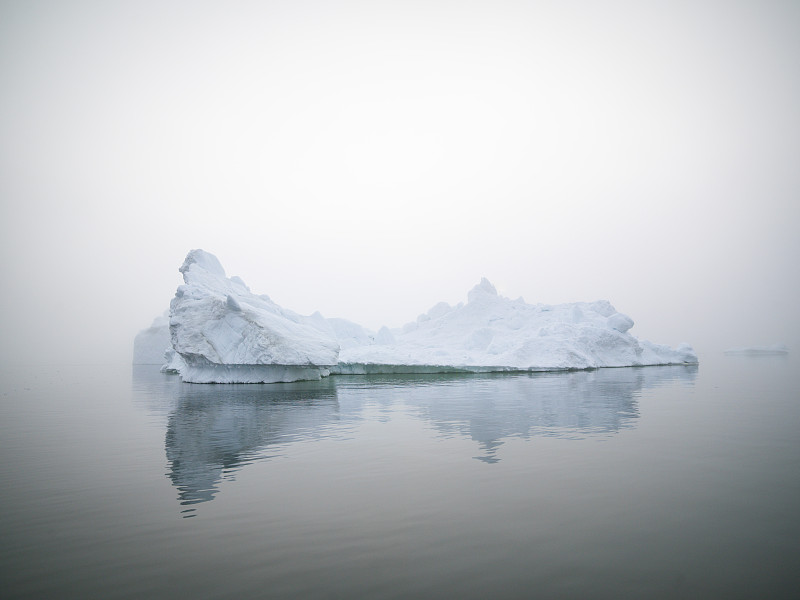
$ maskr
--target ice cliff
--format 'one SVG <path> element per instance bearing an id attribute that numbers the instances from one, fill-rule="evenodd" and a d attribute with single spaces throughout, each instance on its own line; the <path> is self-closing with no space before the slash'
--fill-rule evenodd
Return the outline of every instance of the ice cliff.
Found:
<path id="1" fill-rule="evenodd" d="M 634 338 L 629 332 L 635 322 L 605 301 L 568 303 L 558 305 L 528 304 L 521 298 L 513 300 L 500 296 L 490 282 L 484 279 L 468 293 L 467 302 L 452 306 L 441 302 L 406 326 L 396 329 L 381 328 L 377 334 L 344 319 L 327 319 L 318 313 L 305 317 L 276 305 L 268 296 L 253 294 L 239 277 L 228 278 L 216 257 L 201 250 L 191 250 L 180 269 L 186 283 L 179 287 L 170 306 L 169 327 L 171 348 L 165 368 L 177 371 L 188 382 L 273 382 L 315 379 L 332 374 L 519 371 L 533 371 L 698 363 L 696 355 L 690 346 L 683 344 L 674 349 Z"/>
<path id="2" fill-rule="evenodd" d="M 200 383 L 217 382 L 271 382 L 316 379 L 329 374 L 329 368 L 338 362 L 339 344 L 322 318 L 302 316 L 278 306 L 265 295 L 256 295 L 237 277 L 227 278 L 224 270 L 215 256 L 201 250 L 191 250 L 180 268 L 185 284 L 179 286 L 170 306 L 170 332 L 172 347 L 184 363 L 177 368 L 184 381 Z"/>

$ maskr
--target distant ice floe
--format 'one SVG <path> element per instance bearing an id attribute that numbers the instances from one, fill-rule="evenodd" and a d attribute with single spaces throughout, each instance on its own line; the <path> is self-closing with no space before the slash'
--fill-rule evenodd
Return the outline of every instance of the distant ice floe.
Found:
<path id="1" fill-rule="evenodd" d="M 728 355 L 751 356 L 785 355 L 789 353 L 787 346 L 782 344 L 775 344 L 775 345 L 740 347 L 731 348 L 724 351 L 724 354 Z"/>
<path id="2" fill-rule="evenodd" d="M 451 306 L 443 301 L 415 320 L 398 329 L 382 328 L 376 333 L 344 319 L 327 319 L 318 313 L 305 317 L 276 305 L 267 295 L 254 295 L 239 277 L 228 278 L 216 257 L 202 250 L 191 250 L 180 268 L 185 284 L 179 287 L 169 309 L 169 341 L 160 348 L 161 362 L 167 361 L 162 370 L 178 372 L 184 381 L 200 383 L 231 383 L 286 382 L 315 379 L 334 374 L 483 372 L 568 370 L 651 365 L 697 364 L 697 355 L 687 343 L 674 348 L 637 339 L 628 333 L 634 323 L 630 317 L 619 312 L 607 301 L 567 303 L 558 305 L 528 304 L 521 298 L 514 300 L 501 296 L 486 278 L 468 293 L 467 302 Z M 159 353 L 156 347 L 164 340 L 165 324 L 159 320 L 136 338 L 134 362 L 153 361 Z"/>

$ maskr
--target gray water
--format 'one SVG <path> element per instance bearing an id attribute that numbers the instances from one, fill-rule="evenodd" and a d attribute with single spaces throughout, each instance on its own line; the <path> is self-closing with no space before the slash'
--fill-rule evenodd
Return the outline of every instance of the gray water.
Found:
<path id="1" fill-rule="evenodd" d="M 316 382 L 269 385 L 192 385 L 159 373 L 156 367 L 4 367 L 0 402 L 0 536 L 2 598 L 552 598 L 790 598 L 800 589 L 800 416 L 794 357 L 716 357 L 705 358 L 700 367 L 651 367 L 533 375 L 339 376 Z"/>

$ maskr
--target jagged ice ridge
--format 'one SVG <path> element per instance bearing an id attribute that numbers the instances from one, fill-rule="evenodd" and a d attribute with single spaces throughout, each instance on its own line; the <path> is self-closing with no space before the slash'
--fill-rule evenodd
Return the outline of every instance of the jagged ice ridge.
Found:
<path id="1" fill-rule="evenodd" d="M 397 329 L 382 328 L 376 333 L 344 319 L 327 319 L 318 313 L 305 317 L 276 305 L 268 296 L 253 294 L 239 277 L 228 278 L 216 257 L 202 250 L 191 250 L 180 269 L 184 279 L 169 307 L 169 347 L 163 369 L 179 372 L 184 381 L 200 383 L 226 383 L 285 382 L 324 377 L 331 374 L 533 371 L 698 363 L 696 353 L 685 343 L 674 349 L 635 338 L 629 332 L 634 320 L 618 311 L 607 301 L 566 303 L 557 305 L 528 304 L 521 298 L 513 300 L 501 296 L 486 278 L 469 292 L 467 302 L 453 306 L 440 302 L 415 321 Z M 135 345 L 135 361 L 150 362 L 143 357 L 162 339 L 166 326 L 158 318 L 150 329 L 138 334 Z"/>

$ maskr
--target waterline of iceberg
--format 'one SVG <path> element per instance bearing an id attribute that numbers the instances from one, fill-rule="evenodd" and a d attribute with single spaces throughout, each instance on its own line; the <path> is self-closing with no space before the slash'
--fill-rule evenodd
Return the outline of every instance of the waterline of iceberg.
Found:
<path id="1" fill-rule="evenodd" d="M 331 371 L 327 368 L 312 366 L 280 365 L 215 364 L 211 363 L 200 364 L 186 364 L 178 371 L 184 381 L 190 383 L 288 383 L 292 382 L 318 380 L 329 375 Z"/>
<path id="2" fill-rule="evenodd" d="M 458 365 L 394 364 L 364 363 L 340 363 L 329 370 L 331 375 L 405 375 L 460 374 L 495 374 L 506 373 L 511 374 L 586 371 L 594 371 L 601 369 L 636 368 L 658 366 L 692 365 L 697 363 L 682 362 L 660 363 L 595 367 L 530 367 Z"/>

